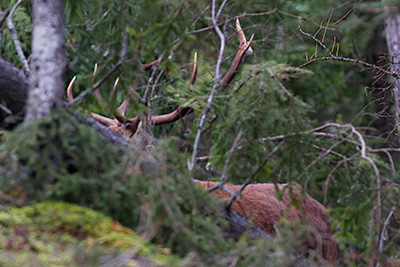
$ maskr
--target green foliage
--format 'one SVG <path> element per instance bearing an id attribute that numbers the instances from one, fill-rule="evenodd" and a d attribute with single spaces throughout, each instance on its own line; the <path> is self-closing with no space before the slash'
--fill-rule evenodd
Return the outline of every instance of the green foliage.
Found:
<path id="1" fill-rule="evenodd" d="M 189 264 L 199 265 L 206 264 L 225 265 L 243 257 L 238 266 L 259 265 L 266 262 L 273 262 L 291 263 L 298 260 L 305 261 L 296 251 L 296 246 L 287 241 L 292 237 L 291 230 L 277 239 L 254 240 L 244 236 L 238 243 L 224 239 L 220 228 L 226 224 L 218 215 L 219 211 L 213 206 L 214 200 L 205 192 L 197 187 L 178 170 L 185 155 L 176 150 L 176 139 L 162 139 L 158 147 L 150 155 L 134 147 L 120 147 L 107 144 L 92 128 L 82 125 L 70 114 L 63 112 L 55 112 L 49 117 L 24 125 L 10 132 L 4 133 L 4 141 L 0 147 L 0 178 L 1 200 L 8 205 L 7 211 L 0 214 L 0 223 L 4 240 L 15 239 L 14 246 L 19 246 L 24 238 L 17 235 L 15 228 L 26 230 L 30 241 L 21 248 L 12 251 L 21 255 L 17 264 L 22 264 L 32 257 L 41 264 L 45 263 L 62 265 L 66 262 L 76 262 L 82 257 L 89 264 L 103 255 L 103 260 L 110 260 L 122 250 L 127 250 L 146 258 L 150 257 L 153 262 L 169 265 L 178 264 L 176 258 L 169 256 L 168 250 L 155 248 L 147 245 L 129 229 L 122 226 L 113 219 L 133 228 L 135 232 L 157 244 L 161 244 Z M 99 210 L 111 217 L 105 217 L 96 211 L 61 202 L 45 202 L 21 208 L 11 207 L 33 201 L 55 201 L 66 201 Z M 62 158 L 58 160 L 55 150 L 62 154 Z M 59 258 L 55 258 L 54 254 L 61 249 Z M 25 198 L 25 203 L 14 201 Z M 34 133 L 33 137 L 27 136 L 27 132 Z M 79 158 L 85 154 L 85 159 Z M 83 152 L 90 151 L 88 155 Z"/>
<path id="2" fill-rule="evenodd" d="M 31 41 L 32 27 L 31 23 L 30 10 L 30 3 L 28 4 L 22 4 L 16 11 L 13 17 L 13 22 L 14 26 L 17 30 L 19 40 L 22 50 L 27 58 L 30 54 L 31 46 L 30 48 Z M 0 33 L 0 56 L 13 64 L 18 67 L 22 69 L 22 64 L 18 57 L 10 34 L 4 34 Z M 11 10 L 17 0 L 13 0 L 9 1 L 0 0 L 0 11 L 7 8 L 7 9 Z M 7 21 L 3 24 L 7 26 Z"/>
<path id="3" fill-rule="evenodd" d="M 44 202 L 21 208 L 12 208 L 0 212 L 0 251 L 8 250 L 8 253 L 2 253 L 0 264 L 10 266 L 35 265 L 58 266 L 76 266 L 80 265 L 95 266 L 106 263 L 121 253 L 128 253 L 136 256 L 126 261 L 127 265 L 142 261 L 146 261 L 153 266 L 176 266 L 180 264 L 179 260 L 171 256 L 166 249 L 157 248 L 148 244 L 131 230 L 123 226 L 98 212 L 71 204 L 59 202 Z"/>
<path id="4" fill-rule="evenodd" d="M 323 42 L 334 54 L 374 62 L 378 50 L 382 52 L 384 5 L 398 13 L 397 1 L 360 2 L 331 0 L 269 1 L 254 0 L 249 3 L 242 1 L 228 1 L 219 20 L 225 31 L 226 45 L 222 66 L 222 73 L 228 69 L 237 48 L 233 17 L 243 15 L 241 22 L 247 37 L 254 32 L 254 55 L 248 59 L 229 88 L 217 94 L 207 120 L 199 155 L 211 156 L 206 168 L 199 164 L 194 176 L 201 179 L 208 177 L 219 179 L 229 151 L 240 130 L 243 134 L 228 166 L 230 182 L 243 183 L 281 141 L 272 141 L 266 137 L 287 135 L 278 151 L 263 167 L 253 181 L 264 182 L 297 183 L 315 198 L 330 208 L 346 264 L 366 264 L 370 255 L 376 252 L 376 234 L 393 205 L 398 209 L 399 175 L 391 170 L 400 168 L 398 158 L 393 157 L 393 167 L 386 157 L 366 152 L 378 167 L 382 180 L 382 219 L 374 226 L 377 196 L 375 175 L 370 165 L 360 157 L 359 140 L 350 131 L 330 128 L 316 135 L 307 131 L 326 122 L 351 123 L 355 126 L 371 126 L 371 113 L 375 115 L 369 89 L 374 83 L 372 74 L 349 63 L 323 61 L 309 65 L 303 70 L 296 68 L 308 59 L 328 55 L 313 39 L 300 33 L 297 25 Z M 59 113 L 3 134 L 0 149 L 0 187 L 7 203 L 21 205 L 31 201 L 58 200 L 75 203 L 101 211 L 153 241 L 162 244 L 181 256 L 192 255 L 195 262 L 200 254 L 201 262 L 231 265 L 232 259 L 240 258 L 239 265 L 289 265 L 294 259 L 291 231 L 272 241 L 249 240 L 245 237 L 236 244 L 224 241 L 216 224 L 224 224 L 220 219 L 209 215 L 216 212 L 208 196 L 195 188 L 187 177 L 187 160 L 191 151 L 198 120 L 190 118 L 186 121 L 154 128 L 154 136 L 160 139 L 151 153 L 145 153 L 138 147 L 123 148 L 111 145 L 91 129 L 80 124 L 68 113 Z M 105 104 L 89 96 L 80 107 L 110 117 L 114 117 L 115 107 L 127 96 L 131 105 L 127 116 L 172 112 L 179 105 L 193 107 L 196 116 L 203 111 L 211 87 L 220 41 L 212 29 L 199 32 L 192 31 L 210 26 L 210 1 L 120 1 L 110 0 L 66 1 L 66 47 L 72 70 L 67 76 L 78 75 L 74 90 L 75 95 L 92 86 L 120 60 L 125 31 L 128 35 L 126 60 L 100 88 Z M 14 20 L 25 55 L 29 55 L 31 39 L 31 3 L 24 1 L 15 14 Z M 382 258 L 397 258 L 400 245 L 397 222 L 391 220 Z M 0 55 L 16 65 L 21 66 L 10 36 L 4 25 L 0 34 Z M 368 127 L 361 131 L 370 147 L 379 147 L 386 141 Z M 193 53 L 198 52 L 199 70 L 196 85 L 188 86 Z M 158 68 L 145 73 L 141 66 L 162 56 L 167 57 Z M 14 1 L 0 1 L 0 9 L 12 8 Z M 151 109 L 145 104 L 144 91 L 150 92 Z M 258 17 L 254 14 L 277 9 L 281 11 Z M 116 77 L 121 79 L 115 94 L 111 92 Z M 355 253 L 358 258 L 353 261 L 347 252 Z M 95 62 L 99 67 L 97 73 L 93 74 Z M 158 84 L 152 84 L 159 74 Z"/>
<path id="5" fill-rule="evenodd" d="M 59 200 L 75 203 L 102 211 L 124 224 L 135 228 L 138 232 L 149 236 L 153 241 L 164 244 L 182 256 L 194 249 L 206 254 L 218 249 L 223 241 L 220 231 L 214 223 L 218 222 L 219 218 L 204 220 L 205 214 L 216 213 L 206 200 L 208 196 L 180 174 L 172 165 L 162 163 L 164 153 L 154 151 L 152 156 L 133 148 L 127 149 L 108 144 L 104 146 L 105 140 L 95 133 L 93 129 L 82 125 L 70 114 L 56 112 L 50 116 L 23 126 L 4 135 L 4 142 L 1 147 L 2 163 L 1 187 L 4 192 L 11 194 L 13 189 L 17 186 L 27 193 L 30 199 L 41 200 Z"/>

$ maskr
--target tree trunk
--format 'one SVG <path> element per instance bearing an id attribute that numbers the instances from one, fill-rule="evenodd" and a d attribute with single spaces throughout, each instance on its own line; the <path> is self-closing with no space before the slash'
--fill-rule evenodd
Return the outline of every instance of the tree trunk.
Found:
<path id="1" fill-rule="evenodd" d="M 400 14 L 389 14 L 387 11 L 388 15 L 386 19 L 385 18 L 385 23 L 386 37 L 389 55 L 390 60 L 391 64 L 391 71 L 399 74 L 400 54 Z M 400 79 L 393 77 L 393 95 L 396 114 L 396 120 L 395 120 L 398 132 L 399 141 L 400 143 Z"/>
<path id="2" fill-rule="evenodd" d="M 33 0 L 33 30 L 32 43 L 31 66 L 30 87 L 25 120 L 38 119 L 48 114 L 52 108 L 62 105 L 64 93 L 64 79 L 66 71 L 67 61 L 65 50 L 64 21 L 65 21 L 64 8 L 64 0 Z"/>

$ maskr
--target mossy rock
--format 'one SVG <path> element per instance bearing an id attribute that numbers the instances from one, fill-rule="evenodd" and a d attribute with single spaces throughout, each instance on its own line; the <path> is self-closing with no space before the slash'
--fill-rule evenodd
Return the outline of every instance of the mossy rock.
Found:
<path id="1" fill-rule="evenodd" d="M 0 211 L 0 266 L 99 266 L 105 264 L 124 266 L 180 266 L 180 260 L 170 254 L 168 249 L 157 247 L 148 244 L 130 229 L 125 227 L 100 213 L 90 209 L 62 202 L 44 202 L 21 208 L 12 208 L 6 211 Z"/>

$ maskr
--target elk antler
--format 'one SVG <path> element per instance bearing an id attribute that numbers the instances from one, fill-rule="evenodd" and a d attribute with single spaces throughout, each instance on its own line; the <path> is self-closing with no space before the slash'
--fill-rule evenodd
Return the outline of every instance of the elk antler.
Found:
<path id="1" fill-rule="evenodd" d="M 114 113 L 115 119 L 108 118 L 104 116 L 94 113 L 90 113 L 93 117 L 102 124 L 108 127 L 119 134 L 131 138 L 136 132 L 141 119 L 137 116 L 133 118 L 125 118 L 125 113 L 128 106 L 128 101 L 126 98 Z M 238 72 L 241 66 L 247 58 L 253 54 L 253 50 L 250 46 L 254 36 L 254 33 L 247 43 L 243 30 L 240 25 L 239 20 L 236 20 L 236 27 L 240 42 L 236 55 L 232 64 L 228 71 L 222 79 L 220 85 L 221 90 L 225 90 L 234 77 Z M 154 116 L 147 118 L 151 125 L 157 126 L 174 122 L 193 112 L 192 107 L 179 107 L 175 110 L 168 114 Z M 197 53 L 194 54 L 194 63 L 192 75 L 189 84 L 193 85 L 196 81 L 198 66 L 197 57 Z M 68 87 L 67 92 L 68 100 L 73 101 L 72 88 L 76 78 L 75 76 Z M 159 64 L 160 58 L 150 63 L 142 65 L 143 69 L 147 70 L 151 69 L 154 65 Z M 101 96 L 99 90 L 95 89 L 95 96 L 103 105 L 105 102 Z M 115 97 L 115 88 L 118 82 L 117 80 L 113 89 L 113 97 Z M 95 75 L 97 69 L 97 65 L 96 63 L 94 74 Z"/>
<path id="2" fill-rule="evenodd" d="M 221 86 L 221 90 L 225 90 L 226 88 L 233 79 L 236 74 L 238 73 L 239 69 L 246 59 L 252 55 L 253 51 L 251 47 L 250 46 L 254 36 L 254 34 L 253 34 L 248 42 L 247 42 L 242 28 L 241 28 L 239 20 L 237 18 L 236 23 L 236 27 L 240 42 L 236 55 L 232 64 L 230 68 L 223 78 L 222 78 L 220 86 Z"/>

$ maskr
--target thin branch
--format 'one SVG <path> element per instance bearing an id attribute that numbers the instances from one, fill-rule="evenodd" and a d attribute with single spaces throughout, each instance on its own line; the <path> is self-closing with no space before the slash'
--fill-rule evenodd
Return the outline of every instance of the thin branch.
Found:
<path id="1" fill-rule="evenodd" d="M 386 241 L 385 234 L 386 230 L 392 216 L 396 208 L 394 205 L 391 209 L 390 214 L 389 212 L 388 216 L 385 221 L 381 232 L 379 246 L 379 252 L 381 253 L 383 252 L 384 244 L 385 239 Z"/>
<path id="2" fill-rule="evenodd" d="M 356 155 L 351 156 L 353 157 L 348 158 L 344 156 L 343 155 L 343 159 L 338 162 L 337 163 L 331 170 L 328 175 L 325 181 L 323 188 L 324 197 L 323 200 L 323 204 L 326 205 L 327 203 L 327 194 L 329 186 L 330 181 L 333 176 L 334 172 L 343 164 L 347 162 L 351 161 L 355 159 Z"/>
<path id="3" fill-rule="evenodd" d="M 12 115 L 13 113 L 10 109 L 5 106 L 1 104 L 0 105 L 0 110 L 1 110 L 7 114 L 7 117 Z"/>
<path id="4" fill-rule="evenodd" d="M 0 20 L 0 29 L 7 18 L 9 14 L 9 10 L 7 9 L 1 12 L 0 13 L 0 17 L 1 15 Z"/>
<path id="5" fill-rule="evenodd" d="M 164 70 L 161 70 L 157 76 L 152 86 L 152 89 L 148 99 L 147 105 L 148 109 L 148 118 L 151 118 L 151 99 L 154 93 L 155 89 L 156 85 L 157 87 L 158 82 L 163 74 L 164 72 Z M 151 126 L 153 126 L 152 124 Z"/>
<path id="6" fill-rule="evenodd" d="M 217 183 L 213 186 L 207 189 L 207 192 L 210 192 L 218 188 L 222 188 L 224 184 L 228 181 L 228 178 L 226 176 L 229 163 L 234 152 L 241 137 L 242 133 L 241 129 L 235 139 L 233 144 L 230 150 L 229 151 L 228 156 L 225 162 L 222 174 L 219 182 Z"/>
<path id="7" fill-rule="evenodd" d="M 30 73 L 30 69 L 29 64 L 25 56 L 19 41 L 18 38 L 18 34 L 14 26 L 13 21 L 13 16 L 16 10 L 23 0 L 18 0 L 11 10 L 11 11 L 7 19 L 8 28 L 10 32 L 12 40 L 13 40 L 15 48 L 20 59 L 23 65 L 23 69 L 26 76 L 29 77 Z"/>
<path id="8" fill-rule="evenodd" d="M 310 60 L 309 60 L 298 67 L 300 69 L 305 67 L 313 63 L 321 61 L 341 61 L 354 63 L 362 65 L 370 68 L 379 73 L 377 74 L 384 73 L 382 74 L 387 74 L 392 76 L 395 78 L 399 78 L 400 76 L 398 73 L 389 71 L 385 69 L 384 68 L 370 63 L 360 60 L 349 58 L 337 56 L 332 56 L 334 57 L 321 57 Z"/>
<path id="9" fill-rule="evenodd" d="M 149 100 L 149 91 L 152 83 L 154 79 L 156 73 L 160 65 L 164 58 L 164 54 L 162 54 L 159 59 L 156 60 L 154 64 L 152 64 L 152 72 L 148 81 L 143 97 L 142 102 L 146 104 L 146 106 Z"/>
<path id="10" fill-rule="evenodd" d="M 235 199 L 240 196 L 243 191 L 247 185 L 249 185 L 251 182 L 262 169 L 265 165 L 278 150 L 281 146 L 282 146 L 283 142 L 280 142 L 267 156 L 265 159 L 257 168 L 252 174 L 242 185 L 239 191 L 235 192 L 230 199 L 227 205 L 227 208 L 229 208 Z"/>
<path id="11" fill-rule="evenodd" d="M 298 24 L 298 27 L 299 29 L 302 34 L 311 38 L 317 43 L 325 50 L 328 52 L 331 57 L 335 57 L 334 56 L 330 50 L 318 39 L 314 36 L 308 33 L 304 32 L 301 28 L 300 24 Z"/>
<path id="12" fill-rule="evenodd" d="M 315 159 L 309 164 L 305 167 L 303 171 L 300 173 L 299 178 L 303 176 L 309 168 L 313 167 L 314 165 L 324 157 L 331 153 L 335 147 L 343 143 L 344 142 L 343 140 L 339 140 L 339 141 L 335 143 L 332 145 L 322 153 Z"/>
<path id="13" fill-rule="evenodd" d="M 224 0 L 220 6 L 217 13 L 216 18 L 217 21 L 219 17 L 220 16 L 223 9 L 227 1 L 228 0 Z"/>
<path id="14" fill-rule="evenodd" d="M 240 130 L 236 138 L 235 139 L 233 144 L 228 154 L 228 156 L 224 165 L 223 172 L 221 176 L 221 181 L 225 181 L 226 180 L 226 176 L 229 163 L 239 141 L 241 137 L 243 132 Z"/>
<path id="15" fill-rule="evenodd" d="M 276 8 L 272 10 L 264 12 L 254 13 L 244 13 L 240 15 L 227 19 L 226 23 L 228 23 L 240 19 L 248 17 L 254 17 L 267 16 L 277 14 L 292 18 L 299 19 L 309 22 L 317 26 L 319 26 L 319 24 L 311 20 L 301 16 L 285 12 Z M 190 34 L 194 34 L 203 32 L 214 29 L 214 25 L 209 26 L 188 32 L 186 33 Z M 327 29 L 332 31 L 336 31 L 339 29 L 322 26 L 323 29 Z M 225 23 L 220 23 L 217 25 L 221 26 Z"/>
<path id="16" fill-rule="evenodd" d="M 284 92 L 289 98 L 290 102 L 290 106 L 292 109 L 294 104 L 293 102 L 293 98 L 294 100 L 293 93 L 292 95 L 288 89 L 280 82 L 272 71 L 269 68 L 267 69 L 271 77 L 278 85 Z"/>

